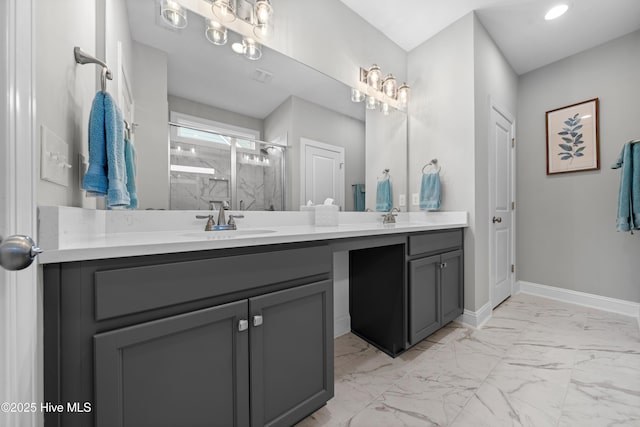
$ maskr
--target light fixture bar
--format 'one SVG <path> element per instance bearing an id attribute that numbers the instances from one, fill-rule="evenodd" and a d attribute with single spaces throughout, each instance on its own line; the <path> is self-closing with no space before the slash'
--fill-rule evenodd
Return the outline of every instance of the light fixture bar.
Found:
<path id="1" fill-rule="evenodd" d="M 370 70 L 374 70 L 378 74 L 380 74 L 380 68 L 374 65 L 369 69 L 360 68 L 359 73 L 359 86 L 352 89 L 363 94 L 362 100 L 364 99 L 368 109 L 374 109 L 381 105 L 387 104 L 386 110 L 389 107 L 402 111 L 406 111 L 409 91 L 409 86 L 404 83 L 398 88 L 394 77 L 389 75 L 393 80 L 393 89 L 386 92 L 381 78 L 379 84 L 376 82 L 373 88 L 369 82 L 369 77 Z M 352 90 L 352 100 L 357 103 L 361 98 L 354 99 Z M 390 96 L 386 93 L 393 94 Z"/>

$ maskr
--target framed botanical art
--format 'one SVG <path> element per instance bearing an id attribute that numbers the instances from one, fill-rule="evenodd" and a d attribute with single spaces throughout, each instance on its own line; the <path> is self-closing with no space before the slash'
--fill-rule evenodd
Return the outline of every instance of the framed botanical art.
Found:
<path id="1" fill-rule="evenodd" d="M 592 99 L 546 112 L 546 127 L 547 175 L 600 169 L 599 156 L 598 113 L 598 98 Z"/>

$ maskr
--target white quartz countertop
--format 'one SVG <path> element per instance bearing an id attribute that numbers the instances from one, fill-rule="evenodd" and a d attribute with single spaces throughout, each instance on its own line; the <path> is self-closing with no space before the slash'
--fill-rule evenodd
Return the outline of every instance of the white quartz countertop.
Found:
<path id="1" fill-rule="evenodd" d="M 45 251 L 38 257 L 41 264 L 183 252 L 301 242 L 350 238 L 467 227 L 467 212 L 407 213 L 398 215 L 396 224 L 382 224 L 381 213 L 340 213 L 338 226 L 313 226 L 313 216 L 306 212 L 243 212 L 246 218 L 237 220 L 238 231 L 203 231 L 204 220 L 194 221 L 195 212 L 174 212 L 150 211 L 130 212 L 93 211 L 77 208 L 53 207 L 40 207 L 39 212 L 39 245 Z M 182 218 L 186 228 L 178 230 L 163 229 L 178 224 Z"/>

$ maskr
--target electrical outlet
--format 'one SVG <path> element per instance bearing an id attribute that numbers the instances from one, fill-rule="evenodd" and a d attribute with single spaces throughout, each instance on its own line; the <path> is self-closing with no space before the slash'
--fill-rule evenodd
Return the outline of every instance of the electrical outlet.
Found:
<path id="1" fill-rule="evenodd" d="M 416 206 L 419 205 L 419 193 L 413 193 L 412 196 L 412 205 Z"/>
<path id="2" fill-rule="evenodd" d="M 405 206 L 406 204 L 406 195 L 404 194 L 400 194 L 399 197 L 399 206 Z"/>

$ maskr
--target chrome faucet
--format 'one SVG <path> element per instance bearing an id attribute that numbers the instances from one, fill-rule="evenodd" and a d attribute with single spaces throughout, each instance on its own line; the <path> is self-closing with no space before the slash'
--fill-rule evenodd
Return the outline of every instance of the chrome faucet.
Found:
<path id="1" fill-rule="evenodd" d="M 399 209 L 394 207 L 390 211 L 385 214 L 382 215 L 383 219 L 383 224 L 395 224 L 397 220 L 394 218 L 398 215 L 393 212 L 400 212 L 400 210 Z"/>
<path id="2" fill-rule="evenodd" d="M 218 203 L 220 204 L 218 214 L 218 226 L 223 226 L 227 225 L 224 212 L 225 209 L 229 209 L 229 205 L 228 201 L 224 200 L 217 200 L 215 201 L 211 201 L 211 203 Z"/>

